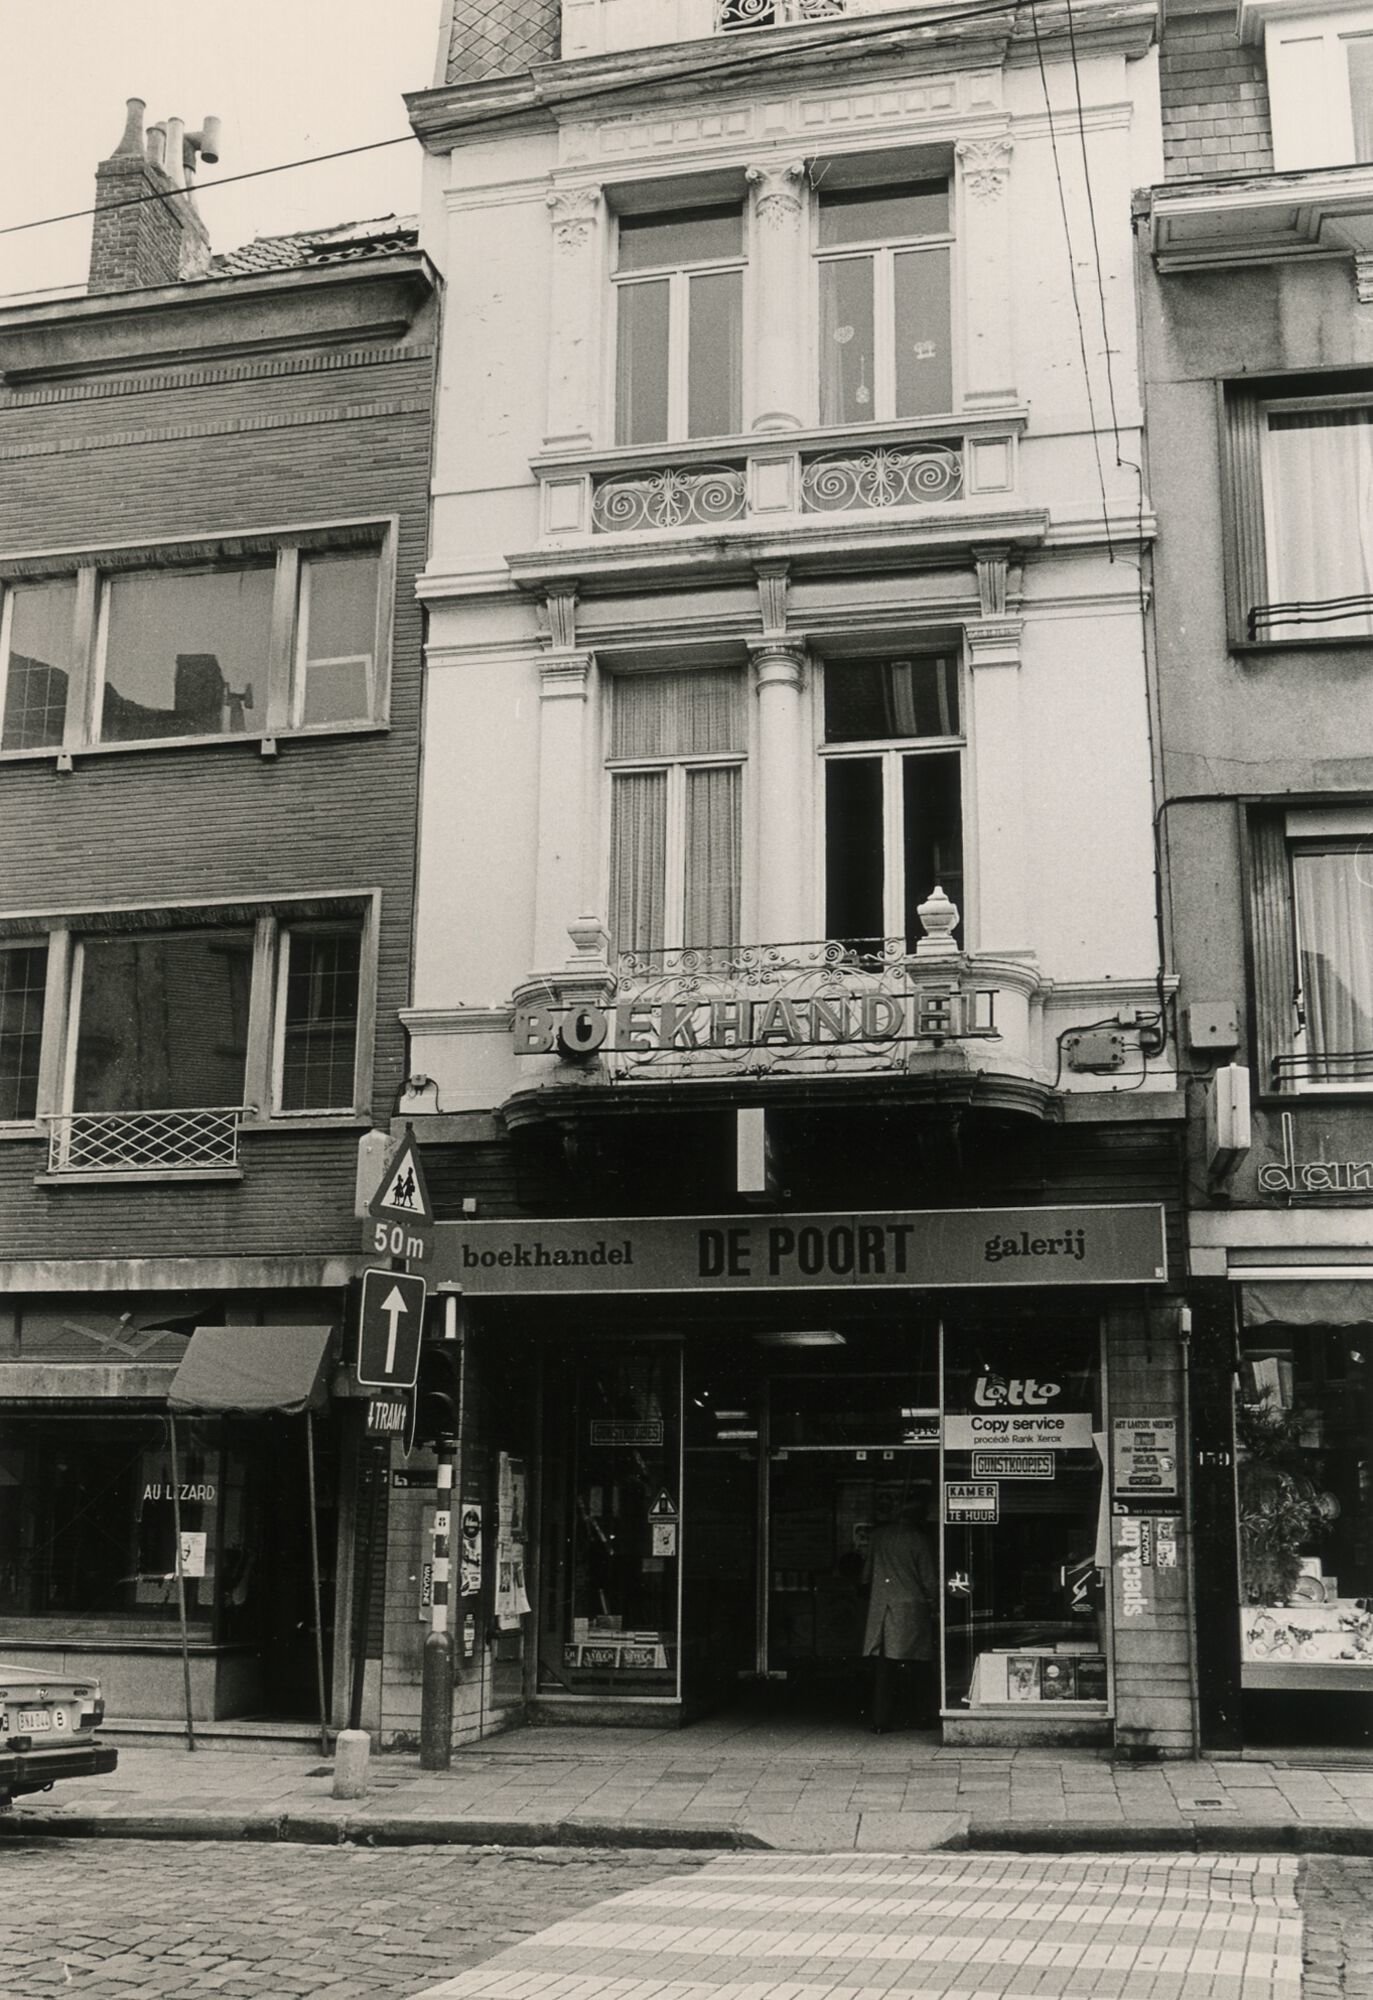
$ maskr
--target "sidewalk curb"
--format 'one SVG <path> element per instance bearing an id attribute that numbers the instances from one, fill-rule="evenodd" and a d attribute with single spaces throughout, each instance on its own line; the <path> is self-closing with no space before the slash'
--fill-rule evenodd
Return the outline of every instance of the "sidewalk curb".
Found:
<path id="1" fill-rule="evenodd" d="M 581 1817 L 550 1821 L 486 1820 L 468 1816 L 379 1815 L 371 1818 L 303 1812 L 276 1815 L 243 1813 L 129 1813 L 99 1816 L 19 1809 L 0 1816 L 0 1840 L 66 1838 L 277 1843 L 390 1847 L 424 1845 L 525 1848 L 548 1847 L 771 1851 L 771 1844 L 743 1827 L 595 1821 Z"/>
<path id="2" fill-rule="evenodd" d="M 578 1816 L 546 1821 L 484 1819 L 473 1816 L 379 1814 L 373 1817 L 305 1811 L 281 1813 L 139 1812 L 99 1815 L 20 1809 L 0 1816 L 0 1842 L 19 1839 L 106 1839 L 370 1846 L 573 1847 L 607 1849 L 783 1852 L 781 1845 L 744 1825 L 603 1821 Z M 1373 1856 L 1373 1824 L 1240 1821 L 1013 1821 L 974 1817 L 932 1845 L 911 1846 L 911 1853 L 997 1852 L 1052 1855 L 1082 1853 L 1265 1853 Z"/>

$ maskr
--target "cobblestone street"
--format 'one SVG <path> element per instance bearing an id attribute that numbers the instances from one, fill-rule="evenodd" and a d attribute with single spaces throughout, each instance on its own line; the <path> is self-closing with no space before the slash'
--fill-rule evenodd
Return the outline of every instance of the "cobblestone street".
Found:
<path id="1" fill-rule="evenodd" d="M 33 2000 L 59 1993 L 99 2000 L 184 2000 L 215 1993 L 229 2000 L 368 2000 L 416 1994 L 590 1904 L 701 1866 L 701 1856 L 555 1852 L 535 1854 L 427 1847 L 375 1852 L 360 1848 L 87 1840 L 12 1842 L 0 1850 L 0 2000 Z"/>
<path id="2" fill-rule="evenodd" d="M 457 1991 L 478 1991 L 461 1974 L 522 1946 L 490 1974 L 510 1980 L 523 1960 L 528 2000 L 560 1991 L 586 1951 L 549 1941 L 543 1972 L 536 1935 L 633 1891 L 638 1909 L 661 1927 L 704 1866 L 733 1875 L 745 1905 L 769 1905 L 774 1915 L 734 1918 L 776 1929 L 778 1896 L 801 1895 L 808 1909 L 817 1891 L 789 1878 L 816 1866 L 871 1870 L 877 1858 L 817 1864 L 802 1856 L 742 1857 L 711 1863 L 702 1855 L 413 1847 L 400 1849 L 211 1843 L 17 1840 L 0 1851 L 5 1915 L 0 1921 L 0 2000 L 37 2000 L 57 1992 L 102 2000 L 187 2000 L 213 1993 L 239 2000 L 367 2000 L 367 1996 L 417 1996 L 457 1979 Z M 1136 1907 L 1119 1915 L 1133 1961 L 1079 1965 L 1062 1991 L 1161 2000 L 1165 1992 L 1237 2000 L 1294 1991 L 1285 1978 L 1265 1984 L 1256 1960 L 1242 1977 L 1207 1960 L 1197 1933 L 1189 1970 L 1160 1961 L 1160 1953 L 1183 1942 L 1193 1884 L 1221 1864 L 1137 1855 L 1107 1863 L 1104 1877 Z M 1083 1916 L 1099 1953 L 1104 1935 L 1097 1887 L 1086 1904 L 1081 1893 L 1083 1859 L 913 1858 L 896 1909 L 890 1888 L 866 1904 L 884 1931 L 977 1933 L 976 1915 L 944 1908 L 951 1890 L 1004 1902 L 1007 1882 L 1042 1905 L 1042 1921 Z M 1302 2000 L 1373 2000 L 1373 1862 L 1320 1857 L 1299 1864 L 1304 1920 Z M 1044 1993 L 1047 1973 L 1035 1963 L 952 1967 L 942 1952 L 906 1965 L 894 1993 Z M 702 1991 L 723 1992 L 760 1971 L 719 1952 Z M 837 1967 L 793 1960 L 786 1974 L 806 1992 L 831 1993 Z M 576 1931 L 602 1941 L 615 1933 L 598 1915 Z M 1239 1860 L 1231 1886 L 1273 1864 Z M 1260 1917 L 1250 1951 L 1267 1942 L 1272 1920 Z M 1147 1924 L 1151 1895 L 1170 1931 Z M 1007 1928 L 988 1905 L 993 1930 Z M 851 1896 L 863 1885 L 835 1883 Z"/>

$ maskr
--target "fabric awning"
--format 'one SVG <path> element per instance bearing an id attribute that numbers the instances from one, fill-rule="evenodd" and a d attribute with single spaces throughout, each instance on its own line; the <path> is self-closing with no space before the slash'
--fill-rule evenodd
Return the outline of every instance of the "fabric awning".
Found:
<path id="1" fill-rule="evenodd" d="M 277 1326 L 197 1326 L 170 1385 L 167 1402 L 172 1410 L 257 1415 L 273 1413 L 294 1414 L 323 1407 L 328 1401 L 327 1365 L 333 1327 L 285 1325 Z"/>
<path id="2" fill-rule="evenodd" d="M 1249 1329 L 1264 1326 L 1349 1326 L 1373 1323 L 1373 1280 L 1365 1278 L 1346 1279 L 1246 1281 L 1241 1286 L 1244 1325 Z"/>

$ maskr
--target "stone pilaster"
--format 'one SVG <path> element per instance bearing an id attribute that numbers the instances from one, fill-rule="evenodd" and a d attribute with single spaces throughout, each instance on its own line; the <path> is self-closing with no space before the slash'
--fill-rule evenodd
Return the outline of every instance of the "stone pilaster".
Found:
<path id="1" fill-rule="evenodd" d="M 552 192 L 547 198 L 553 236 L 547 433 L 544 442 L 548 449 L 588 449 L 596 442 L 599 422 L 599 376 L 600 332 L 604 319 L 602 238 L 604 226 L 604 205 L 600 186 L 590 185 Z"/>
<path id="2" fill-rule="evenodd" d="M 811 795 L 804 763 L 803 698 L 806 657 L 804 643 L 797 637 L 777 636 L 750 643 L 759 713 L 757 772 L 758 814 L 758 940 L 771 943 L 798 941 L 806 935 L 803 852 L 802 801 Z"/>
<path id="3" fill-rule="evenodd" d="M 963 197 L 960 219 L 966 337 L 964 405 L 970 409 L 1004 406 L 1016 402 L 1013 305 L 1007 274 L 1012 268 L 1010 173 L 1013 141 L 1005 135 L 964 141 L 955 147 Z"/>
<path id="4" fill-rule="evenodd" d="M 805 345 L 797 333 L 806 322 L 806 299 L 810 276 L 808 248 L 804 226 L 807 186 L 804 164 L 795 160 L 786 164 L 749 167 L 746 177 L 752 189 L 755 218 L 753 272 L 754 328 L 753 416 L 749 427 L 756 432 L 795 430 L 804 426 L 809 400 L 804 371 Z"/>

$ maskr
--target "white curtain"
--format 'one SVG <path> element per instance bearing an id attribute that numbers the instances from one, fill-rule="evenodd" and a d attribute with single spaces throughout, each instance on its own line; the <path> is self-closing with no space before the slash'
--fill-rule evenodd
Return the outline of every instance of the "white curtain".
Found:
<path id="1" fill-rule="evenodd" d="M 664 938 L 667 773 L 660 771 L 616 774 L 612 781 L 612 809 L 610 905 L 613 942 L 615 951 L 653 952 L 662 949 Z"/>
<path id="2" fill-rule="evenodd" d="M 1373 852 L 1348 850 L 1325 853 L 1296 853 L 1293 862 L 1302 997 L 1312 1078 L 1327 1082 L 1373 1078 L 1373 896 Z"/>
<path id="3" fill-rule="evenodd" d="M 1264 475 L 1269 602 L 1309 607 L 1305 617 L 1266 622 L 1255 636 L 1285 639 L 1326 636 L 1373 637 L 1373 407 L 1321 411 L 1269 412 Z M 1338 609 L 1330 600 L 1364 597 L 1368 602 Z M 1323 604 L 1331 607 L 1317 619 L 1310 613 Z"/>
<path id="4" fill-rule="evenodd" d="M 746 729 L 743 675 L 733 668 L 703 671 L 621 676 L 613 683 L 612 755 L 617 758 L 649 758 L 744 752 Z"/>
<path id="5" fill-rule="evenodd" d="M 686 772 L 686 875 L 683 943 L 689 946 L 733 947 L 739 942 L 740 814 L 741 770 L 736 766 L 705 766 Z"/>

